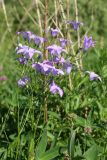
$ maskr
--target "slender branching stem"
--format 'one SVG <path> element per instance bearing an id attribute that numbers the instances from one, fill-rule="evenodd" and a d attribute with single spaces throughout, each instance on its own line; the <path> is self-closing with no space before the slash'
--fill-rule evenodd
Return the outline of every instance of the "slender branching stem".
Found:
<path id="1" fill-rule="evenodd" d="M 58 26 L 58 9 L 57 4 L 57 0 L 54 0 L 55 12 L 55 16 L 56 26 Z"/>
<path id="2" fill-rule="evenodd" d="M 47 31 L 48 23 L 47 25 L 48 19 L 48 0 L 45 0 L 45 5 L 44 18 L 44 38 L 47 38 Z M 44 45 L 44 59 L 48 59 L 48 53 L 46 49 L 47 42 L 45 40 Z"/>
<path id="3" fill-rule="evenodd" d="M 75 7 L 75 11 L 76 21 L 78 24 L 78 11 L 77 0 L 74 0 Z M 80 30 L 79 25 L 77 30 L 78 44 L 78 49 L 79 51 L 81 46 L 80 41 Z M 82 62 L 82 58 L 81 53 L 79 53 L 80 63 L 80 68 L 82 71 L 83 66 L 82 68 L 83 65 Z"/>
<path id="4" fill-rule="evenodd" d="M 62 0 L 58 0 L 59 2 L 60 7 L 62 16 L 64 20 L 66 20 L 66 16 L 64 12 L 63 4 Z"/>
<path id="5" fill-rule="evenodd" d="M 76 21 L 78 24 L 78 11 L 77 0 L 74 0 L 75 6 L 75 11 Z M 77 30 L 78 43 L 78 50 L 80 47 L 80 37 L 79 26 Z"/>
<path id="6" fill-rule="evenodd" d="M 66 8 L 67 20 L 69 20 L 69 16 L 70 6 L 70 0 L 66 0 Z M 71 39 L 68 28 L 67 23 L 66 26 L 66 31 L 67 29 L 66 36 L 67 40 L 70 40 Z M 72 89 L 73 86 L 72 85 L 71 75 L 69 73 L 69 87 L 71 91 Z M 68 53 L 70 49 L 68 44 L 67 47 Z"/>
<path id="7" fill-rule="evenodd" d="M 42 32 L 42 25 L 41 18 L 40 11 L 38 3 L 38 0 L 35 0 L 36 7 L 37 11 L 38 21 L 40 29 L 40 33 L 42 37 L 43 30 Z"/>
<path id="8" fill-rule="evenodd" d="M 48 23 L 47 25 L 48 21 L 48 0 L 45 0 L 45 4 L 44 7 L 45 5 L 44 19 L 44 38 L 47 38 L 47 31 Z M 44 121 L 47 125 L 48 118 L 48 114 L 47 103 L 47 99 L 46 90 L 48 89 L 44 88 L 44 98 L 45 96 L 44 101 Z M 47 61 L 48 57 L 48 51 L 46 50 L 47 42 L 46 40 L 44 43 L 44 59 L 46 59 Z M 46 86 L 46 76 L 44 79 L 44 83 L 45 85 L 43 86 Z"/>

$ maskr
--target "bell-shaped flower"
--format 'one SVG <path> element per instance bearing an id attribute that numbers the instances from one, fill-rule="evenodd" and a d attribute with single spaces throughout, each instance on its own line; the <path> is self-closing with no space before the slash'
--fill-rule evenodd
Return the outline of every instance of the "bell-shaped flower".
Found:
<path id="1" fill-rule="evenodd" d="M 100 76 L 94 72 L 93 71 L 89 72 L 91 71 L 86 71 L 86 73 L 88 73 L 90 77 L 91 82 L 92 81 L 94 80 L 98 80 L 102 81 Z"/>
<path id="2" fill-rule="evenodd" d="M 38 46 L 39 46 L 43 43 L 47 41 L 47 39 L 42 37 L 36 36 L 34 39 L 34 43 Z"/>
<path id="3" fill-rule="evenodd" d="M 62 75 L 64 75 L 64 72 L 62 70 L 54 68 L 56 67 L 54 66 L 53 66 L 52 62 L 48 61 L 45 61 L 41 63 L 37 62 L 39 63 L 34 63 L 32 66 L 32 68 L 34 68 L 39 72 L 44 73 L 42 74 L 47 74 L 52 73 L 53 76 L 61 74 Z"/>
<path id="4" fill-rule="evenodd" d="M 27 41 L 34 40 L 36 36 L 33 32 L 29 31 L 20 31 L 22 32 L 17 32 L 18 35 L 22 34 L 20 35 L 22 35 L 24 39 L 25 39 L 29 40 Z"/>
<path id="5" fill-rule="evenodd" d="M 61 47 L 54 44 L 52 45 L 47 47 L 47 48 L 51 55 L 54 55 L 59 56 L 62 52 L 66 52 L 67 54 L 67 51 Z"/>
<path id="6" fill-rule="evenodd" d="M 21 45 L 21 43 L 16 49 L 16 53 L 19 54 L 23 54 L 27 59 L 31 59 L 35 53 L 36 53 L 40 55 L 42 54 L 40 51 L 36 50 L 33 48 L 29 47 L 25 45 Z"/>
<path id="7" fill-rule="evenodd" d="M 24 78 L 18 80 L 18 86 L 22 86 L 22 87 L 27 85 L 30 81 L 30 78 L 26 77 L 22 77 Z"/>
<path id="8" fill-rule="evenodd" d="M 28 59 L 24 57 L 21 57 L 19 58 L 16 59 L 21 63 L 19 64 L 27 64 Z"/>
<path id="9" fill-rule="evenodd" d="M 95 43 L 92 39 L 92 37 L 89 37 L 85 36 L 84 39 L 84 45 L 83 43 L 84 46 L 83 47 L 85 51 L 89 49 L 90 47 L 94 47 L 95 45 Z"/>
<path id="10" fill-rule="evenodd" d="M 71 74 L 70 73 L 72 69 L 72 64 L 69 63 L 71 62 L 66 61 L 63 65 L 63 69 L 65 70 L 67 74 Z"/>
<path id="11" fill-rule="evenodd" d="M 67 39 L 61 38 L 58 39 L 62 48 L 65 48 L 67 44 Z"/>
<path id="12" fill-rule="evenodd" d="M 77 30 L 80 25 L 84 25 L 83 24 L 82 22 L 77 22 L 69 20 L 69 21 L 66 22 L 71 25 L 72 25 L 74 30 Z"/>
<path id="13" fill-rule="evenodd" d="M 52 37 L 56 37 L 59 33 L 59 29 L 55 28 L 57 29 L 52 28 L 50 29 Z"/>
<path id="14" fill-rule="evenodd" d="M 64 94 L 62 89 L 57 85 L 56 85 L 54 81 L 50 84 L 49 89 L 50 87 L 50 92 L 54 94 L 58 93 L 60 96 L 61 98 L 63 95 Z"/>
<path id="15" fill-rule="evenodd" d="M 66 60 L 62 57 L 58 56 L 60 57 L 54 56 L 52 58 L 52 62 L 61 64 L 65 63 Z"/>

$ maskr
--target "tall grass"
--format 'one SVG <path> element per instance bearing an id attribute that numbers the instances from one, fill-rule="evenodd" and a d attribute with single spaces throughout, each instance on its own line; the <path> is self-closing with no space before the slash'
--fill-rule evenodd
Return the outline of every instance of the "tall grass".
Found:
<path id="1" fill-rule="evenodd" d="M 31 72 L 25 68 L 21 68 L 16 60 L 15 51 L 15 47 L 17 43 L 17 39 L 15 33 L 16 31 L 25 30 L 30 30 L 42 36 L 44 31 L 44 37 L 46 37 L 46 30 L 48 26 L 52 27 L 55 26 L 61 29 L 60 33 L 61 37 L 66 36 L 69 40 L 73 39 L 73 33 L 70 28 L 64 22 L 69 19 L 73 19 L 73 14 L 76 15 L 76 21 L 78 21 L 80 17 L 81 11 L 79 9 L 80 3 L 78 4 L 76 0 L 75 3 L 68 0 L 64 1 L 62 0 L 54 1 L 53 3 L 47 0 L 43 1 L 35 0 L 31 2 L 19 0 L 20 1 L 14 2 L 13 8 L 10 8 L 11 2 L 2 1 L 2 12 L 0 13 L 5 19 L 1 30 L 0 31 L 1 35 L 0 52 L 0 62 L 3 66 L 3 70 L 0 72 L 0 76 L 5 75 L 9 78 L 7 81 L 0 82 L 0 155 L 0 159 L 3 160 L 40 160 L 52 160 L 50 159 L 61 160 L 65 159 L 72 160 L 81 159 L 92 160 L 96 159 L 107 160 L 107 147 L 106 143 L 107 137 L 107 126 L 106 122 L 107 118 L 107 111 L 106 106 L 107 102 L 106 98 L 107 94 L 107 66 L 106 61 L 107 57 L 107 53 L 106 49 L 93 49 L 87 52 L 89 53 L 83 55 L 83 63 L 81 64 L 76 57 L 75 49 L 77 44 L 77 41 L 72 48 L 70 55 L 80 70 L 79 71 L 75 70 L 71 72 L 69 78 L 65 77 L 58 82 L 63 87 L 64 93 L 64 97 L 60 99 L 58 95 L 49 95 L 49 98 L 42 94 L 43 89 L 42 75 L 38 81 L 36 74 L 33 78 L 33 84 L 29 88 L 21 89 L 16 85 L 21 73 L 22 74 L 26 72 Z M 77 73 L 81 71 L 81 66 L 86 70 L 93 70 L 100 75 L 102 79 L 101 83 L 97 81 L 90 82 L 88 76 L 84 77 Z M 81 33 L 78 29 L 74 38 L 78 36 L 78 45 L 80 48 L 80 37 Z M 47 60 L 48 56 L 45 49 L 47 44 L 44 44 L 44 56 Z M 67 33 L 63 33 L 63 25 L 67 29 Z M 73 9 L 71 3 L 75 4 Z M 44 125 L 44 120 L 48 124 Z"/>

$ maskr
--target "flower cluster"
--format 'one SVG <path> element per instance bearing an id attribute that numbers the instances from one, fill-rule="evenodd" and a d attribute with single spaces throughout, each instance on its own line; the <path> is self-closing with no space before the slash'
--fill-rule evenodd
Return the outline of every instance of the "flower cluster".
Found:
<path id="1" fill-rule="evenodd" d="M 63 38 L 61 38 L 57 39 L 60 44 L 60 45 L 55 44 L 51 44 L 44 49 L 48 51 L 48 58 L 47 60 L 43 58 L 43 51 L 41 51 L 41 47 L 40 46 L 43 42 L 47 41 L 47 39 L 40 37 L 29 31 L 25 31 L 27 32 L 19 32 L 16 34 L 20 35 L 29 42 L 33 41 L 36 44 L 37 48 L 40 47 L 39 50 L 37 50 L 31 47 L 26 45 L 21 45 L 23 44 L 19 43 L 17 49 L 16 47 L 16 52 L 18 56 L 17 60 L 21 63 L 20 64 L 26 65 L 30 60 L 31 62 L 31 68 L 35 69 L 35 71 L 40 73 L 46 76 L 52 77 L 52 79 L 55 77 L 53 76 L 64 75 L 65 73 L 69 74 L 70 73 L 72 69 L 72 64 L 68 61 L 70 60 L 65 60 L 62 54 L 67 55 L 67 52 L 65 48 L 67 44 L 67 40 Z M 63 91 L 57 84 L 56 85 L 53 79 L 50 84 L 49 85 L 50 92 L 54 93 L 52 94 L 58 93 L 62 98 L 63 94 Z M 18 86 L 25 86 L 30 83 L 30 78 L 26 76 L 18 80 Z M 60 30 L 51 28 L 50 30 L 51 35 L 55 38 L 59 33 L 59 31 Z M 35 54 L 37 58 L 35 60 L 35 56 L 34 56 Z"/>
<path id="2" fill-rule="evenodd" d="M 29 61 L 31 61 L 30 66 L 33 69 L 35 69 L 35 71 L 47 76 L 52 79 L 51 83 L 48 84 L 51 93 L 56 94 L 54 93 L 58 93 L 62 98 L 63 94 L 63 90 L 54 82 L 54 76 L 58 76 L 60 75 L 62 76 L 67 73 L 68 74 L 70 74 L 71 70 L 72 70 L 73 66 L 70 61 L 66 58 L 65 60 L 65 57 L 69 56 L 68 52 L 66 49 L 68 44 L 71 45 L 73 44 L 68 40 L 62 37 L 58 38 L 60 33 L 60 30 L 57 28 L 51 28 L 50 31 L 51 36 L 54 38 L 55 38 L 55 40 L 54 44 L 50 44 L 51 45 L 46 46 L 45 50 L 47 50 L 48 54 L 48 59 L 44 59 L 44 51 L 43 47 L 41 47 L 44 42 L 48 42 L 49 45 L 50 39 L 49 41 L 48 39 L 38 36 L 32 32 L 28 31 L 22 32 L 17 32 L 18 35 L 22 35 L 23 38 L 28 41 L 28 43 L 29 45 L 32 40 L 34 44 L 35 44 L 37 49 L 35 49 L 27 45 L 23 45 L 19 43 L 17 49 L 16 47 L 16 52 L 18 56 L 17 60 L 21 63 L 20 64 L 26 65 Z M 94 47 L 95 43 L 92 39 L 92 37 L 84 36 L 84 40 L 82 50 L 87 51 L 89 48 Z M 25 76 L 18 81 L 18 85 L 23 87 L 30 83 L 30 78 L 26 76 Z M 83 25 L 83 23 L 81 22 L 77 22 L 68 20 L 67 23 L 68 24 L 72 25 L 74 30 L 75 30 L 79 29 L 77 28 Z M 100 76 L 93 72 L 87 71 L 85 72 L 88 73 L 91 81 L 94 80 L 101 80 Z M 35 58 L 36 56 L 36 60 Z"/>

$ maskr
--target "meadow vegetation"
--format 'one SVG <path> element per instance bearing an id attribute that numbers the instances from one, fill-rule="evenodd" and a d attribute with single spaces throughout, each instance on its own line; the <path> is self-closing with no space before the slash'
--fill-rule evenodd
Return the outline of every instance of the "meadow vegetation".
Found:
<path id="1" fill-rule="evenodd" d="M 6 1 L 1 0 L 0 3 L 0 65 L 0 159 L 3 160 L 107 160 L 107 87 L 107 33 L 107 16 L 106 11 L 107 5 L 106 0 L 101 1 L 95 0 L 83 0 L 79 1 L 75 0 L 34 0 L 30 1 L 24 0 L 12 0 Z M 60 45 L 58 38 L 62 38 L 67 39 L 68 44 L 59 49 L 55 46 L 50 45 L 55 44 Z M 50 58 L 59 58 L 60 49 L 63 53 L 60 58 L 63 56 L 65 61 L 60 63 L 58 59 L 58 63 Z M 43 37 L 49 40 L 47 41 L 39 39 L 39 45 L 35 38 L 36 36 Z M 79 26 L 75 29 L 71 21 L 78 23 L 80 22 Z M 92 36 L 91 42 L 84 43 L 85 39 Z M 54 36 L 51 29 L 57 29 L 58 33 Z M 36 54 L 34 55 L 32 48 L 36 50 L 40 55 Z M 31 47 L 31 52 L 29 52 L 27 46 Z M 25 58 L 23 62 L 20 58 Z M 53 80 L 58 85 L 54 85 Z M 51 46 L 51 50 L 47 47 Z M 47 64 L 49 68 L 46 70 Z M 53 91 L 52 87 L 56 87 Z M 41 53 L 43 53 L 42 58 L 41 57 Z"/>

